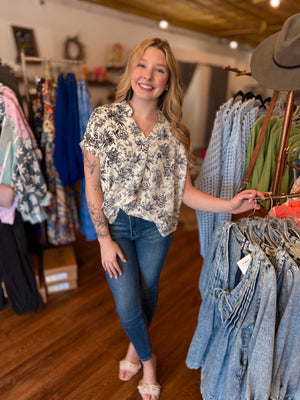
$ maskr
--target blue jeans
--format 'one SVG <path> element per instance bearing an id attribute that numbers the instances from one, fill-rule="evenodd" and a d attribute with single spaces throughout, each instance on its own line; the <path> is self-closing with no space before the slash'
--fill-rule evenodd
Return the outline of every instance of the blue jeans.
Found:
<path id="1" fill-rule="evenodd" d="M 147 221 L 140 218 L 130 216 L 120 210 L 116 221 L 110 225 L 110 231 L 112 239 L 117 242 L 127 260 L 126 264 L 119 260 L 123 273 L 118 279 L 112 278 L 106 272 L 106 276 L 114 297 L 117 312 L 119 316 L 121 324 L 125 331 L 129 339 L 133 344 L 138 354 L 141 361 L 145 361 L 151 358 L 152 354 L 152 349 L 148 329 L 154 314 L 156 308 L 158 296 L 158 284 L 161 271 L 164 262 L 172 240 L 172 234 L 165 237 L 161 236 L 153 222 Z"/>

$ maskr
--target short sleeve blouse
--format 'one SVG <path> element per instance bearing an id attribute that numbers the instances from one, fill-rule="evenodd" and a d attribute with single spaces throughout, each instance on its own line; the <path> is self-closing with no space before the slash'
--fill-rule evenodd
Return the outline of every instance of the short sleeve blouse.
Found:
<path id="1" fill-rule="evenodd" d="M 80 146 L 100 159 L 101 177 L 101 186 L 104 198 L 102 209 L 109 223 L 113 223 L 117 217 L 119 209 L 130 215 L 154 222 L 163 237 L 171 233 L 177 228 L 184 187 L 187 167 L 187 161 L 184 146 L 173 134 L 169 123 L 162 113 L 159 113 L 158 121 L 150 134 L 146 138 L 132 117 L 133 111 L 127 101 L 98 107 L 94 110 L 89 120 L 85 134 Z"/>

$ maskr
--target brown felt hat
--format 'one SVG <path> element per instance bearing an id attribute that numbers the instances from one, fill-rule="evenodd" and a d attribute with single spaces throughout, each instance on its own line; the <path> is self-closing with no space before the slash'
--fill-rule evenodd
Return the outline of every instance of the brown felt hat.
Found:
<path id="1" fill-rule="evenodd" d="M 270 36 L 260 43 L 254 50 L 250 63 L 252 75 L 258 82 L 267 88 L 280 91 L 293 91 L 300 90 L 300 13 L 292 16 L 285 21 L 280 31 Z"/>

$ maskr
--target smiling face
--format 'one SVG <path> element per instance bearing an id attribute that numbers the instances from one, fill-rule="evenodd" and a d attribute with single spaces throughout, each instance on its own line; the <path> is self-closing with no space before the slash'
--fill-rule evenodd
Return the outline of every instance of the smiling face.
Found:
<path id="1" fill-rule="evenodd" d="M 145 51 L 142 57 L 135 68 L 132 70 L 131 77 L 131 87 L 133 91 L 133 98 L 139 98 L 145 100 L 158 101 L 160 96 L 168 87 L 169 71 L 164 53 L 160 50 L 154 47 L 148 47 Z"/>

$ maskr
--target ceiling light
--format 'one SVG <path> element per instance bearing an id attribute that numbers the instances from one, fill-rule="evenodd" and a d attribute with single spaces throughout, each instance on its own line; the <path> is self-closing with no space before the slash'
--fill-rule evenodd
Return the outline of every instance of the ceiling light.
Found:
<path id="1" fill-rule="evenodd" d="M 229 42 L 229 46 L 233 49 L 236 49 L 238 46 L 238 42 L 233 40 Z"/>
<path id="2" fill-rule="evenodd" d="M 163 19 L 159 21 L 159 27 L 164 30 L 166 30 L 168 28 L 169 24 L 167 20 L 165 19 Z"/>
<path id="3" fill-rule="evenodd" d="M 270 0 L 270 5 L 275 8 L 279 6 L 280 4 L 280 0 Z"/>

